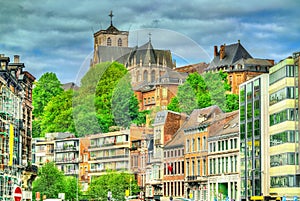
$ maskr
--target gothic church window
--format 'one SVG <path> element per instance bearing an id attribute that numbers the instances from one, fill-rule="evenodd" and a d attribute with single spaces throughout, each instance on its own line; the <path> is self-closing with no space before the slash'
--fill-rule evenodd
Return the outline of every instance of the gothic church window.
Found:
<path id="1" fill-rule="evenodd" d="M 154 82 L 155 80 L 155 73 L 154 69 L 151 73 L 151 82 Z"/>
<path id="2" fill-rule="evenodd" d="M 107 46 L 111 46 L 112 44 L 111 38 L 109 38 L 111 37 L 107 38 Z"/>
<path id="3" fill-rule="evenodd" d="M 144 74 L 143 77 L 144 81 L 148 82 L 148 71 L 145 70 L 143 74 Z"/>
<path id="4" fill-rule="evenodd" d="M 118 46 L 122 46 L 122 39 L 120 37 L 118 40 Z"/>

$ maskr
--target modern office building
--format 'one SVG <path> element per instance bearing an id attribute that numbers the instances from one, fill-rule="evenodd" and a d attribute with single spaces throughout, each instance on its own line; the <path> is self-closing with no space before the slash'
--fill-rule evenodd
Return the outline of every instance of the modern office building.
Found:
<path id="1" fill-rule="evenodd" d="M 269 129 L 270 141 L 270 148 L 269 152 L 270 156 L 270 194 L 274 194 L 280 196 L 285 196 L 292 199 L 295 196 L 300 196 L 300 183 L 299 160 L 299 131 L 298 126 L 299 116 L 298 103 L 299 99 L 298 95 L 299 85 L 297 78 L 298 78 L 298 66 L 296 66 L 293 58 L 290 57 L 281 61 L 276 65 L 270 69 L 269 82 L 269 96 L 270 100 L 269 105 L 270 125 Z M 295 59 L 300 57 L 298 56 L 295 55 Z"/>
<path id="2" fill-rule="evenodd" d="M 268 74 L 262 74 L 244 83 L 239 86 L 239 96 L 240 104 L 239 108 L 240 116 L 240 165 L 241 189 L 241 200 L 247 200 L 249 196 L 260 195 L 267 195 L 269 187 L 268 169 L 269 165 L 269 159 L 268 154 L 269 148 L 268 129 L 269 125 L 268 106 L 268 102 L 269 98 L 268 94 L 269 76 Z"/>

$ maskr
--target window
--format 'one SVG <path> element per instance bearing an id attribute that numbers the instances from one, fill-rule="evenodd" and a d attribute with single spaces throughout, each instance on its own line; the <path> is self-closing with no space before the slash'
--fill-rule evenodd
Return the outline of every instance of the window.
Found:
<path id="1" fill-rule="evenodd" d="M 200 137 L 198 137 L 197 142 L 198 151 L 202 150 L 201 149 L 200 145 L 201 143 Z"/>
<path id="2" fill-rule="evenodd" d="M 120 37 L 118 40 L 118 46 L 122 46 L 122 39 Z"/>
<path id="3" fill-rule="evenodd" d="M 186 151 L 187 153 L 190 152 L 190 141 L 188 139 L 186 142 Z"/>
<path id="4" fill-rule="evenodd" d="M 151 72 L 151 82 L 154 82 L 155 80 L 155 71 L 153 69 Z"/>
<path id="5" fill-rule="evenodd" d="M 205 159 L 201 160 L 203 161 L 203 176 L 207 175 L 206 174 L 206 160 Z"/>
<path id="6" fill-rule="evenodd" d="M 192 139 L 192 150 L 190 151 L 194 152 L 195 150 L 194 151 L 195 143 L 195 139 Z"/>
<path id="7" fill-rule="evenodd" d="M 109 36 L 107 39 L 107 46 L 111 46 L 112 44 L 111 38 Z"/>
<path id="8" fill-rule="evenodd" d="M 143 77 L 144 81 L 148 82 L 148 71 L 145 70 L 143 74 Z"/>
<path id="9" fill-rule="evenodd" d="M 197 170 L 197 175 L 200 175 L 200 160 L 198 158 L 197 165 L 198 165 Z"/>
<path id="10" fill-rule="evenodd" d="M 206 137 L 204 135 L 203 140 L 203 150 L 206 150 Z"/>

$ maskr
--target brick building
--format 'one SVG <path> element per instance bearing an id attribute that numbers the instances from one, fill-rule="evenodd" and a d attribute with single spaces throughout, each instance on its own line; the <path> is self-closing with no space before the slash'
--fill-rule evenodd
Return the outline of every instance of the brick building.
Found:
<path id="1" fill-rule="evenodd" d="M 244 82 L 253 78 L 263 73 L 268 73 L 270 67 L 274 66 L 274 60 L 263 59 L 253 58 L 248 52 L 242 45 L 239 40 L 238 43 L 227 45 L 225 44 L 220 46 L 220 50 L 218 52 L 218 47 L 214 45 L 214 57 L 210 64 L 205 70 L 205 72 L 217 72 L 221 70 L 224 72 L 228 73 L 228 81 L 231 86 L 231 92 L 238 95 L 239 89 L 239 85 Z"/>

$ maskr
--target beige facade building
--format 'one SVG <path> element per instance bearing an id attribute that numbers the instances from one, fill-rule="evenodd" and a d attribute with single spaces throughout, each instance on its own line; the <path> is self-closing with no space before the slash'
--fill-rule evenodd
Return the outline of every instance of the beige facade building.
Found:
<path id="1" fill-rule="evenodd" d="M 270 181 L 270 194 L 275 194 L 279 196 L 284 196 L 291 200 L 295 196 L 300 196 L 300 183 L 299 160 L 299 131 L 298 127 L 299 115 L 298 105 L 299 97 L 298 93 L 299 87 L 297 80 L 298 72 L 298 67 L 293 58 L 286 58 L 270 69 L 270 84 L 269 88 L 270 100 L 269 104 L 270 126 L 269 130 L 270 144 L 269 155 L 270 153 L 270 173 L 269 177 Z"/>
<path id="2" fill-rule="evenodd" d="M 238 110 L 234 112 L 221 114 L 215 118 L 215 122 L 210 126 L 210 130 L 208 140 L 208 192 L 210 201 L 216 200 L 240 200 L 239 193 L 240 180 L 239 173 L 239 115 Z"/>

